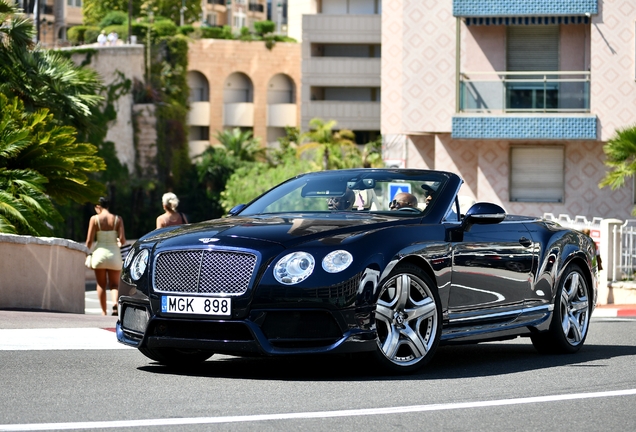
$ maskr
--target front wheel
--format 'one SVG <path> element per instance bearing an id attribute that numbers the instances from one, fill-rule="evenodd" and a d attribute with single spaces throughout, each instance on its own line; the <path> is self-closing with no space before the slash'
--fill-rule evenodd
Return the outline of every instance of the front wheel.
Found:
<path id="1" fill-rule="evenodd" d="M 212 356 L 212 352 L 204 350 L 167 348 L 139 348 L 139 351 L 147 357 L 160 363 L 165 365 L 177 367 L 182 367 L 195 365 L 203 362 Z"/>
<path id="2" fill-rule="evenodd" d="M 591 305 L 589 299 L 589 290 L 586 278 L 578 265 L 569 263 L 564 272 L 556 296 L 552 320 L 548 331 L 531 336 L 532 343 L 540 353 L 574 353 L 582 347 L 587 336 L 591 312 Z"/>
<path id="3" fill-rule="evenodd" d="M 381 365 L 392 372 L 405 373 L 414 372 L 429 362 L 440 342 L 442 317 L 439 297 L 436 286 L 428 275 L 418 267 L 410 264 L 403 264 L 396 267 L 382 286 L 380 291 L 375 314 L 378 338 L 377 339 L 378 348 L 375 354 Z"/>

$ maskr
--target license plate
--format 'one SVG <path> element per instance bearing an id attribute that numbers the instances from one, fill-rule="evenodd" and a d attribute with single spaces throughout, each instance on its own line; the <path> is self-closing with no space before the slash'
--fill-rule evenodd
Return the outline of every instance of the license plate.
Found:
<path id="1" fill-rule="evenodd" d="M 231 298 L 190 297 L 180 296 L 162 296 L 161 311 L 167 313 L 192 314 L 197 314 L 223 316 L 231 316 Z"/>

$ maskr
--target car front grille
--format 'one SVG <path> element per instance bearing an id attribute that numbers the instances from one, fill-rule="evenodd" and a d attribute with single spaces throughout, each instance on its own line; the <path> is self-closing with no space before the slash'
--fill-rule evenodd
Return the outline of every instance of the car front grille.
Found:
<path id="1" fill-rule="evenodd" d="M 258 259 L 255 254 L 233 251 L 209 250 L 179 250 L 160 253 L 156 258 L 154 280 L 154 288 L 156 292 L 198 293 L 236 295 L 241 295 L 247 291 Z"/>

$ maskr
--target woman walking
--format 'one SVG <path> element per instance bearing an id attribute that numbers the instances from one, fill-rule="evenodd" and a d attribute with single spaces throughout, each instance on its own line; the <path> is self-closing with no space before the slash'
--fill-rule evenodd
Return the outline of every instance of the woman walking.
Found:
<path id="1" fill-rule="evenodd" d="M 177 197 L 174 193 L 169 192 L 162 195 L 162 203 L 165 213 L 157 217 L 156 222 L 156 229 L 176 225 L 187 224 L 188 222 L 184 214 L 176 211 L 179 204 L 179 201 Z"/>
<path id="2" fill-rule="evenodd" d="M 89 224 L 86 245 L 90 250 L 95 242 L 95 248 L 91 254 L 90 267 L 94 269 L 97 286 L 97 294 L 102 311 L 102 315 L 107 315 L 106 288 L 110 288 L 113 305 L 112 310 L 112 315 L 117 315 L 118 287 L 122 263 L 122 258 L 120 246 L 125 243 L 124 223 L 120 217 L 111 213 L 108 209 L 109 203 L 108 199 L 101 197 L 95 208 L 97 214 L 91 217 Z"/>

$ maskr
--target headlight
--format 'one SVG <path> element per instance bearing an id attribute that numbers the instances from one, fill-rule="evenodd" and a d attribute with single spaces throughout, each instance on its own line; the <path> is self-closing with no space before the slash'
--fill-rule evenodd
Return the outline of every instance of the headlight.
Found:
<path id="1" fill-rule="evenodd" d="M 337 250 L 330 253 L 323 259 L 322 264 L 323 269 L 329 273 L 337 273 L 342 271 L 349 267 L 353 261 L 353 257 L 348 251 L 342 250 Z"/>
<path id="2" fill-rule="evenodd" d="M 127 255 L 123 265 L 124 268 L 127 268 L 130 264 L 134 256 L 134 251 L 132 248 Z"/>
<path id="3" fill-rule="evenodd" d="M 290 285 L 300 283 L 312 274 L 315 264 L 315 259 L 309 253 L 303 252 L 294 252 L 283 257 L 277 262 L 274 268 L 274 275 L 277 281 L 286 285 Z"/>
<path id="4" fill-rule="evenodd" d="M 133 261 L 130 269 L 130 273 L 133 280 L 137 280 L 141 278 L 145 271 L 148 263 L 149 253 L 147 249 L 142 249 L 136 256 Z"/>

